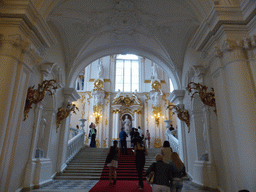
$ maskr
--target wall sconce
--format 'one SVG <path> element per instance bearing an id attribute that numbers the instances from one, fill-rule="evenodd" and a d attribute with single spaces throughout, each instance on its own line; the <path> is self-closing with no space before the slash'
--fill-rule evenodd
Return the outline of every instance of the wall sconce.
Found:
<path id="1" fill-rule="evenodd" d="M 44 81 L 40 84 L 38 84 L 38 89 L 34 89 L 34 86 L 28 88 L 27 96 L 26 101 L 25 107 L 24 110 L 24 121 L 27 119 L 28 115 L 29 112 L 32 107 L 32 104 L 36 104 L 40 102 L 44 99 L 45 95 L 45 92 L 49 92 L 50 95 L 52 95 L 56 92 L 55 91 L 57 88 L 56 82 L 58 82 L 54 79 L 50 79 L 52 80 L 46 80 Z"/>
<path id="2" fill-rule="evenodd" d="M 216 104 L 215 99 L 215 95 L 214 90 L 212 87 L 210 92 L 207 92 L 208 87 L 204 85 L 199 84 L 201 83 L 190 82 L 187 87 L 186 89 L 191 93 L 193 92 L 192 96 L 191 94 L 191 100 L 194 96 L 194 95 L 198 93 L 201 100 L 204 104 L 210 106 L 210 107 L 214 107 L 214 110 L 213 110 L 217 116 Z"/>
<path id="3" fill-rule="evenodd" d="M 156 107 L 154 106 L 152 107 L 153 111 L 153 116 L 151 117 L 155 119 L 155 122 L 158 126 L 160 122 L 161 112 L 161 106 Z"/>
<path id="4" fill-rule="evenodd" d="M 102 117 L 101 113 L 103 108 L 103 105 L 94 105 L 93 108 L 93 112 L 94 110 L 93 115 L 95 118 L 95 124 L 98 125 L 101 117 Z"/>
<path id="5" fill-rule="evenodd" d="M 98 112 L 94 112 L 93 114 L 95 118 L 95 124 L 98 125 L 101 117 L 103 116 Z"/>
<path id="6" fill-rule="evenodd" d="M 75 104 L 68 103 L 65 109 L 64 110 L 61 106 L 58 110 L 57 116 L 56 127 L 57 127 L 56 131 L 57 133 L 57 128 L 58 130 L 60 123 L 61 125 L 61 121 L 67 118 L 70 114 L 70 112 L 72 112 L 76 114 L 76 111 L 74 110 L 79 110 L 76 106 Z"/>

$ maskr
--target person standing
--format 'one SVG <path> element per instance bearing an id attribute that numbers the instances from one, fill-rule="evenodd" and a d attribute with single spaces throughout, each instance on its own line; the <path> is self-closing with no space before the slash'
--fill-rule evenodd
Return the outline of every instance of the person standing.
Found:
<path id="1" fill-rule="evenodd" d="M 138 139 L 135 146 L 134 150 L 135 160 L 136 167 L 138 174 L 139 184 L 138 182 L 139 188 L 139 190 L 144 190 L 144 187 L 142 173 L 144 168 L 145 162 L 145 155 L 148 155 L 146 147 L 142 145 L 142 140 L 140 139 Z"/>
<path id="2" fill-rule="evenodd" d="M 138 128 L 139 136 L 142 137 L 143 133 L 143 131 L 142 131 L 140 126 L 138 126 Z"/>
<path id="3" fill-rule="evenodd" d="M 175 152 L 174 151 L 171 155 L 171 159 L 170 163 L 169 163 L 172 169 L 172 174 L 173 178 L 172 185 L 172 191 L 175 192 L 181 192 L 183 185 L 183 181 L 182 177 L 186 176 L 185 166 L 184 165 L 180 159 L 177 153 Z"/>
<path id="4" fill-rule="evenodd" d="M 131 148 L 135 147 L 134 146 L 133 138 L 134 138 L 135 131 L 133 130 L 136 128 L 132 128 L 132 131 L 130 132 L 131 140 Z"/>
<path id="5" fill-rule="evenodd" d="M 113 142 L 114 146 L 111 146 L 109 149 L 108 155 L 106 161 L 107 165 L 109 168 L 109 176 L 110 184 L 108 185 L 116 185 L 116 178 L 117 172 L 116 174 L 116 169 L 118 166 L 118 160 L 120 153 L 120 151 L 117 146 L 118 142 L 116 140 L 114 141 Z M 113 178 L 113 183 L 112 181 Z"/>
<path id="6" fill-rule="evenodd" d="M 149 141 L 148 142 L 148 146 L 146 147 L 150 148 L 150 135 L 149 130 L 147 130 L 145 140 Z"/>
<path id="7" fill-rule="evenodd" d="M 172 179 L 172 170 L 170 165 L 163 162 L 163 157 L 161 154 L 157 154 L 156 157 L 156 163 L 151 164 L 151 165 L 147 170 L 145 174 L 146 174 L 147 177 L 153 170 L 154 174 L 154 179 L 152 187 L 152 192 L 170 192 L 170 186 Z"/>
<path id="8" fill-rule="evenodd" d="M 90 128 L 89 137 L 91 138 L 90 147 L 92 148 L 96 148 L 96 140 L 95 142 L 97 131 L 93 122 L 92 121 L 89 127 Z"/>
<path id="9" fill-rule="evenodd" d="M 163 146 L 162 150 L 161 148 L 161 153 L 163 156 L 163 162 L 169 164 L 169 163 L 171 160 L 171 155 L 173 151 L 171 147 L 170 148 L 170 144 L 169 141 L 164 141 Z"/>
<path id="10" fill-rule="evenodd" d="M 123 126 L 121 129 L 121 133 L 120 131 L 119 136 L 121 144 L 121 152 L 122 154 L 126 154 L 127 156 L 127 146 L 126 137 L 128 137 L 127 133 L 125 132 Z"/>

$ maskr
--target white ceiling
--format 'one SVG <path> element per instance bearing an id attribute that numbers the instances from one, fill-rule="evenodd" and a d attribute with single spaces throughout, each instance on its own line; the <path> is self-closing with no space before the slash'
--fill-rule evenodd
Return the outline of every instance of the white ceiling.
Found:
<path id="1" fill-rule="evenodd" d="M 126 47 L 131 49 L 138 48 L 160 56 L 164 59 L 169 67 L 177 70 L 181 70 L 185 51 L 189 40 L 202 20 L 199 16 L 206 13 L 201 10 L 209 10 L 210 4 L 208 0 L 204 0 L 203 3 L 196 3 L 203 1 L 195 0 L 59 0 L 53 7 L 47 18 L 48 22 L 58 31 L 59 39 L 63 42 L 60 42 L 64 47 L 65 56 L 68 69 L 71 70 L 77 64 L 88 54 L 92 54 L 100 49 L 107 49 L 111 47 Z M 196 5 L 201 8 L 196 9 Z"/>

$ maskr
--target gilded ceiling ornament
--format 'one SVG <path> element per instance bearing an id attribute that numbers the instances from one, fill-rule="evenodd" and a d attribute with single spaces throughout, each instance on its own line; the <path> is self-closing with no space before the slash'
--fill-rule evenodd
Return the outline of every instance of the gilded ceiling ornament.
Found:
<path id="1" fill-rule="evenodd" d="M 188 111 L 185 109 L 184 109 L 177 105 L 172 104 L 168 106 L 167 105 L 167 109 L 173 110 L 174 109 L 176 110 L 172 113 L 174 114 L 177 113 L 177 117 L 182 121 L 185 122 L 188 128 L 188 134 L 190 131 L 190 119 Z"/>
<path id="2" fill-rule="evenodd" d="M 52 96 L 57 88 L 56 84 L 56 80 L 54 79 L 50 80 L 46 80 L 44 81 L 40 84 L 38 84 L 38 89 L 34 89 L 34 86 L 28 88 L 28 89 L 27 95 L 26 102 L 24 110 L 24 121 L 27 119 L 28 115 L 29 112 L 32 107 L 32 104 L 36 104 L 40 102 L 44 99 L 45 95 L 45 92 L 49 92 L 50 96 L 51 94 Z"/>
<path id="3" fill-rule="evenodd" d="M 62 120 L 66 119 L 70 114 L 70 112 L 72 112 L 76 114 L 76 111 L 75 110 L 79 111 L 78 106 L 77 108 L 75 104 L 68 103 L 65 109 L 64 110 L 61 106 L 58 110 L 57 115 L 56 127 L 59 128 L 59 124 L 60 125 Z M 56 131 L 57 133 L 57 128 Z"/>
<path id="4" fill-rule="evenodd" d="M 102 91 L 103 89 L 104 82 L 100 79 L 97 79 L 94 83 L 94 91 Z"/>
<path id="5" fill-rule="evenodd" d="M 193 92 L 193 94 L 191 96 L 191 101 L 193 97 L 194 99 L 194 95 L 198 93 L 201 100 L 205 105 L 212 107 L 214 107 L 214 110 L 213 110 L 217 116 L 216 104 L 215 99 L 215 95 L 214 90 L 215 89 L 211 88 L 211 92 L 207 92 L 208 87 L 199 83 L 190 82 L 187 87 L 186 89 L 191 93 Z"/>

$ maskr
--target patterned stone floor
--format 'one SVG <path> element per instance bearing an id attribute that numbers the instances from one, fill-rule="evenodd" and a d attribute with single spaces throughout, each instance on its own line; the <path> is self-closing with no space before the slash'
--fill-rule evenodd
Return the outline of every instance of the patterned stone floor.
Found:
<path id="1" fill-rule="evenodd" d="M 34 192 L 89 192 L 89 190 L 99 181 L 95 180 L 54 180 L 54 181 L 40 188 L 41 189 L 31 190 Z M 214 192 L 214 190 L 207 190 L 193 184 L 189 181 L 184 181 L 182 192 Z"/>

